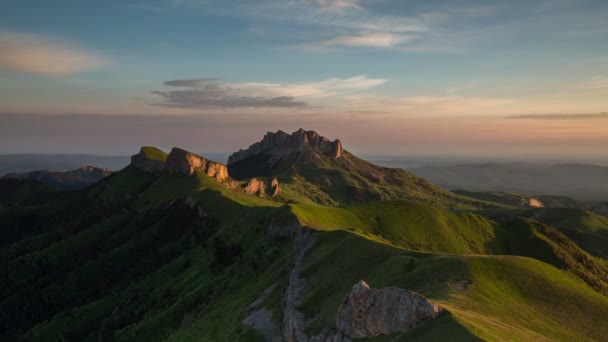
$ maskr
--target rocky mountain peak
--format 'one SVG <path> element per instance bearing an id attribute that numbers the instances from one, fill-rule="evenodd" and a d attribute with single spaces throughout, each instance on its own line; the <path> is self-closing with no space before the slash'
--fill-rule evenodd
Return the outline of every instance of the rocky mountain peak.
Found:
<path id="1" fill-rule="evenodd" d="M 336 158 L 342 158 L 344 151 L 339 139 L 332 141 L 316 132 L 311 130 L 305 130 L 301 128 L 290 134 L 280 130 L 276 132 L 267 132 L 261 141 L 254 143 L 244 150 L 242 149 L 232 154 L 228 160 L 228 165 L 233 164 L 254 155 L 265 153 L 276 154 L 287 154 L 292 151 L 309 149 Z"/>

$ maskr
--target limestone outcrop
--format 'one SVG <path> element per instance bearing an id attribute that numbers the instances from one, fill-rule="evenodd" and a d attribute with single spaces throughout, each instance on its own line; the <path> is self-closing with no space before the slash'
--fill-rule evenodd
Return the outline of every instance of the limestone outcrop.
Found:
<path id="1" fill-rule="evenodd" d="M 268 181 L 258 178 L 253 178 L 249 180 L 249 181 L 244 190 L 247 194 L 251 194 L 251 195 L 255 194 L 261 197 L 265 197 L 267 195 L 271 197 L 277 196 L 280 192 L 279 182 L 278 182 L 277 178 L 273 178 L 272 180 Z"/>
<path id="2" fill-rule="evenodd" d="M 209 160 L 205 158 L 179 148 L 174 147 L 168 155 L 165 165 L 165 169 L 171 173 L 178 173 L 188 175 L 192 175 L 195 171 L 195 169 L 199 169 L 205 172 L 208 176 L 216 178 L 219 182 L 225 180 L 228 176 L 228 171 L 226 166 L 220 163 Z"/>
<path id="3" fill-rule="evenodd" d="M 164 168 L 165 164 L 165 160 L 156 159 L 149 157 L 145 152 L 144 147 L 142 147 L 139 153 L 131 157 L 131 164 L 137 168 L 143 171 L 153 173 L 160 173 Z"/>
<path id="4" fill-rule="evenodd" d="M 156 159 L 149 157 L 142 148 L 139 153 L 131 157 L 131 164 L 140 170 L 153 173 L 158 173 L 165 171 L 187 175 L 193 175 L 196 169 L 200 169 L 208 175 L 221 182 L 225 180 L 229 177 L 226 165 L 213 161 L 179 148 L 174 147 L 166 158 L 166 160 Z"/>
<path id="5" fill-rule="evenodd" d="M 344 300 L 339 308 L 336 320 L 336 326 L 339 331 L 352 338 L 363 338 L 407 331 L 428 320 L 436 318 L 442 310 L 438 305 L 431 302 L 426 298 L 410 291 L 404 289 L 392 287 L 380 289 L 371 289 L 363 280 L 355 284 L 351 292 Z"/>
<path id="6" fill-rule="evenodd" d="M 302 149 L 311 149 L 320 153 L 336 158 L 342 157 L 344 152 L 340 140 L 331 141 L 327 138 L 320 136 L 316 131 L 307 131 L 302 128 L 291 134 L 281 131 L 273 132 L 269 132 L 264 136 L 262 140 L 251 145 L 246 149 L 242 149 L 232 154 L 228 160 L 228 165 L 238 162 L 251 156 L 264 153 L 283 154 Z"/>

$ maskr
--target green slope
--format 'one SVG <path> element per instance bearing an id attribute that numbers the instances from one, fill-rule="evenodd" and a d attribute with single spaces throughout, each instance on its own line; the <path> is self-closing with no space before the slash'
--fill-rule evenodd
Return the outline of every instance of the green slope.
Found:
<path id="1" fill-rule="evenodd" d="M 164 174 L 156 178 L 129 167 L 86 192 L 79 193 L 56 209 L 68 211 L 54 222 L 1 250 L 2 268 L 0 279 L 0 322 L 3 340 L 23 335 L 32 340 L 160 340 L 176 334 L 186 339 L 228 340 L 260 338 L 258 333 L 240 323 L 249 303 L 253 302 L 264 289 L 282 280 L 290 261 L 289 244 L 269 242 L 262 232 L 279 209 L 278 203 L 234 192 L 201 173 L 193 177 Z"/>
<path id="2" fill-rule="evenodd" d="M 302 224 L 321 230 L 349 230 L 374 240 L 417 251 L 441 253 L 468 254 L 506 254 L 532 257 L 570 271 L 580 277 L 597 290 L 608 295 L 608 270 L 601 261 L 587 253 L 555 228 L 523 218 L 517 218 L 499 224 L 474 214 L 456 214 L 442 209 L 411 201 L 395 201 L 370 203 L 339 207 L 327 207 L 316 205 L 291 205 L 292 211 Z"/>
<path id="3" fill-rule="evenodd" d="M 229 166 L 229 173 L 237 179 L 256 177 L 277 177 L 283 190 L 283 200 L 299 203 L 316 203 L 332 205 L 381 200 L 410 199 L 442 207 L 455 209 L 492 208 L 504 207 L 503 205 L 474 199 L 458 195 L 438 187 L 415 175 L 400 169 L 386 168 L 374 165 L 347 152 L 340 158 L 336 159 L 313 151 L 303 150 L 284 157 L 274 164 L 270 161 L 271 155 L 255 155 Z"/>
<path id="4" fill-rule="evenodd" d="M 448 317 L 431 321 L 407 334 L 393 336 L 390 340 L 397 338 L 404 340 L 471 340 L 473 336 L 488 340 L 536 340 L 540 341 L 559 340 L 601 340 L 608 335 L 608 327 L 603 323 L 608 314 L 608 297 L 602 296 L 572 274 L 533 259 L 513 256 L 467 256 L 420 254 L 376 243 L 355 234 L 342 231 L 324 232 L 308 255 L 304 273 L 307 283 L 302 309 L 314 319 L 310 329 L 311 333 L 318 333 L 325 327 L 334 325 L 336 313 L 340 302 L 358 280 L 363 279 L 374 288 L 396 286 L 409 289 L 428 297 L 437 302 L 449 311 Z M 470 285 L 464 290 L 457 285 L 464 281 Z"/>
<path id="5" fill-rule="evenodd" d="M 523 218 L 498 223 L 472 213 L 454 213 L 445 208 L 470 208 L 488 204 L 453 195 L 400 171 L 388 171 L 364 163 L 366 172 L 355 157 L 338 168 L 331 159 L 307 163 L 308 156 L 286 169 L 272 170 L 282 177 L 283 199 L 298 202 L 287 205 L 231 189 L 200 172 L 194 176 L 146 174 L 130 166 L 82 192 L 53 194 L 41 203 L 28 202 L 37 191 L 15 189 L 21 201 L 13 205 L 0 203 L 1 230 L 14 233 L 0 237 L 0 339 L 9 340 L 24 337 L 28 340 L 101 340 L 250 341 L 263 340 L 259 333 L 240 322 L 250 312 L 248 306 L 274 284 L 274 288 L 260 304 L 272 311 L 276 321 L 281 321 L 281 302 L 292 260 L 291 241 L 272 241 L 266 237 L 269 225 L 289 224 L 298 221 L 319 230 L 318 243 L 306 254 L 304 276 L 307 286 L 301 307 L 312 319 L 311 334 L 333 326 L 338 304 L 356 281 L 364 278 L 372 287 L 397 286 L 416 291 L 440 303 L 448 313 L 407 333 L 388 337 L 392 340 L 601 340 L 608 332 L 603 320 L 608 316 L 608 297 L 599 294 L 606 289 L 606 264 L 588 255 L 554 228 Z M 369 196 L 383 201 L 362 203 L 356 196 Z M 323 201 L 348 203 L 341 207 L 315 204 Z M 384 201 L 399 196 L 424 201 L 402 200 Z M 365 173 L 384 170 L 379 176 Z"/>
<path id="6" fill-rule="evenodd" d="M 580 246 L 592 254 L 608 260 L 608 217 L 598 215 L 591 212 L 569 208 L 544 208 L 542 209 L 534 210 L 523 213 L 522 216 L 531 218 L 557 228 Z"/>

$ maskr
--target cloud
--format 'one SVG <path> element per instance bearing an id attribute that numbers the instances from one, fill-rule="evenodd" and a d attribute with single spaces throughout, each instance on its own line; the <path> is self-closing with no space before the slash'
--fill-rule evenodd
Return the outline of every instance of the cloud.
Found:
<path id="1" fill-rule="evenodd" d="M 200 78 L 196 79 L 192 79 L 178 80 L 167 81 L 163 83 L 165 86 L 186 87 L 196 87 L 203 86 L 205 83 L 219 81 L 219 78 Z"/>
<path id="2" fill-rule="evenodd" d="M 409 36 L 389 33 L 365 33 L 357 36 L 345 36 L 333 38 L 322 42 L 323 45 L 334 46 L 344 46 L 365 47 L 388 48 L 401 44 L 411 39 Z"/>
<path id="3" fill-rule="evenodd" d="M 356 9 L 360 9 L 362 8 L 357 0 L 313 0 L 313 2 L 318 4 L 322 8 L 326 10 L 333 11 L 340 11 Z"/>
<path id="4" fill-rule="evenodd" d="M 579 120 L 602 119 L 608 119 L 608 113 L 596 113 L 594 114 L 527 114 L 510 116 L 504 117 L 507 119 L 516 119 L 539 120 Z"/>
<path id="5" fill-rule="evenodd" d="M 216 84 L 197 85 L 195 89 L 188 90 L 168 91 L 153 91 L 152 93 L 160 96 L 164 98 L 164 102 L 154 104 L 156 105 L 175 108 L 195 109 L 218 108 L 240 108 L 269 107 L 292 108 L 302 108 L 307 106 L 306 102 L 296 101 L 293 97 L 285 96 L 271 97 L 251 96 L 247 96 L 234 89 Z"/>
<path id="6" fill-rule="evenodd" d="M 173 80 L 162 83 L 166 86 L 188 88 L 183 90 L 163 91 L 153 91 L 152 93 L 163 98 L 164 102 L 154 104 L 167 107 L 195 109 L 216 108 L 271 107 L 278 108 L 302 108 L 310 106 L 307 101 L 311 100 L 343 95 L 378 86 L 386 82 L 386 79 L 374 79 L 363 75 L 347 78 L 331 78 L 316 82 L 294 83 L 290 84 L 254 82 L 228 83 L 220 83 L 220 79 L 214 78 L 202 78 Z"/>
<path id="7" fill-rule="evenodd" d="M 65 75 L 100 69 L 109 63 L 109 59 L 89 50 L 59 41 L 54 38 L 46 36 L 12 32 L 0 32 L 0 70 L 26 73 L 42 75 Z"/>

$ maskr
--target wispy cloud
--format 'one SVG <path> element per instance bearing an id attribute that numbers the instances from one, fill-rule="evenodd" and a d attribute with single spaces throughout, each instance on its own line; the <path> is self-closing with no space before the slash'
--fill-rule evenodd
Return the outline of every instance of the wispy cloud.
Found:
<path id="1" fill-rule="evenodd" d="M 388 33 L 364 33 L 354 36 L 345 36 L 333 38 L 322 42 L 322 45 L 333 46 L 342 46 L 365 47 L 376 47 L 387 48 L 396 46 L 405 42 L 411 39 L 410 37 L 403 35 Z"/>
<path id="2" fill-rule="evenodd" d="M 226 108 L 238 108 L 243 107 L 247 108 L 262 107 L 300 108 L 308 106 L 305 102 L 297 101 L 292 97 L 286 96 L 269 97 L 255 96 L 249 96 L 241 91 L 209 81 L 204 81 L 200 80 L 179 80 L 171 81 L 164 83 L 171 85 L 180 84 L 180 86 L 191 88 L 184 90 L 162 91 L 153 91 L 152 93 L 163 97 L 164 101 L 154 105 L 176 108 L 191 109 Z"/>
<path id="3" fill-rule="evenodd" d="M 608 113 L 596 113 L 594 114 L 527 114 L 510 116 L 504 117 L 507 119 L 516 119 L 539 120 L 580 120 L 603 119 L 608 119 Z"/>
<path id="4" fill-rule="evenodd" d="M 0 32 L 0 69 L 12 72 L 18 72 L 45 75 L 62 75 L 73 74 L 88 71 L 95 70 L 106 66 L 109 62 L 108 58 L 92 51 L 67 43 L 61 41 L 55 38 L 47 36 L 13 32 Z"/>

